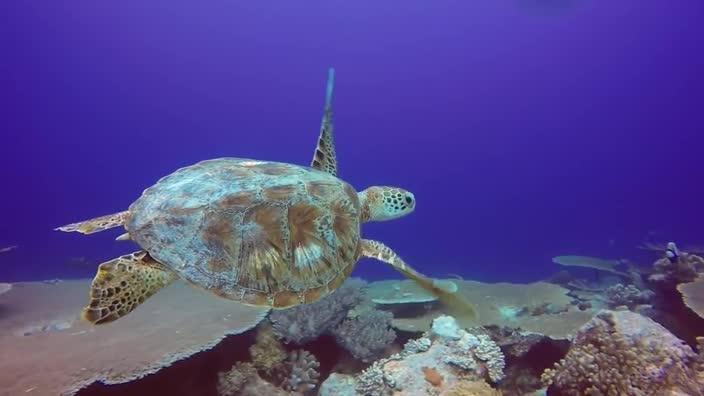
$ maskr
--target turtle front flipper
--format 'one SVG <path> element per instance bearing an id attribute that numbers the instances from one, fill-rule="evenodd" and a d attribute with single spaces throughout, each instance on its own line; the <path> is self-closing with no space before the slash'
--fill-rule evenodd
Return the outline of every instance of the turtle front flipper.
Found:
<path id="1" fill-rule="evenodd" d="M 312 168 L 326 172 L 331 174 L 337 177 L 337 163 L 333 132 L 332 96 L 334 85 L 334 69 L 330 68 L 328 74 L 325 105 L 318 142 L 311 165 Z"/>
<path id="2" fill-rule="evenodd" d="M 82 310 L 82 318 L 94 324 L 104 324 L 115 320 L 126 315 L 151 296 L 175 280 L 177 275 L 155 260 L 145 251 L 139 251 L 128 255 L 122 256 L 101 264 L 91 285 L 90 296 L 90 303 Z"/>
<path id="3" fill-rule="evenodd" d="M 441 283 L 435 281 L 420 273 L 408 265 L 394 252 L 389 247 L 378 241 L 368 240 L 365 239 L 361 241 L 361 252 L 362 256 L 376 259 L 391 265 L 395 269 L 408 278 L 414 281 L 421 287 L 434 295 L 451 310 L 451 315 L 472 320 L 478 317 L 475 307 L 455 292 L 446 289 L 442 287 Z"/>
<path id="4" fill-rule="evenodd" d="M 57 231 L 72 232 L 77 232 L 85 234 L 90 234 L 102 231 L 124 225 L 129 212 L 127 211 L 117 213 L 103 216 L 80 222 L 70 224 L 56 228 Z"/>

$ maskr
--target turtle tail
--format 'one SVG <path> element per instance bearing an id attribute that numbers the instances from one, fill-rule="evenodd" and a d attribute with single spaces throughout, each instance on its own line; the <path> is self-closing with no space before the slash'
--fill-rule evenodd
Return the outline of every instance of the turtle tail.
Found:
<path id="1" fill-rule="evenodd" d="M 129 211 L 124 211 L 117 213 L 103 216 L 80 222 L 70 224 L 55 228 L 56 231 L 71 232 L 78 232 L 84 234 L 91 234 L 124 225 L 126 221 Z"/>

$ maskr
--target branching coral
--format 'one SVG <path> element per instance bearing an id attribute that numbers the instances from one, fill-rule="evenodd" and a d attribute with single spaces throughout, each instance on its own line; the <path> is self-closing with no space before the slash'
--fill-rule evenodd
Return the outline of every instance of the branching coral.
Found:
<path id="1" fill-rule="evenodd" d="M 463 339 L 472 337 L 475 339 L 471 341 L 471 348 L 473 347 L 474 356 L 486 366 L 489 377 L 493 382 L 499 382 L 504 376 L 505 361 L 501 350 L 496 343 L 493 342 L 489 336 L 481 334 L 475 336 L 468 333 Z"/>
<path id="2" fill-rule="evenodd" d="M 274 335 L 271 327 L 266 325 L 259 328 L 255 344 L 250 347 L 251 362 L 239 362 L 228 372 L 219 374 L 218 392 L 224 396 L 231 396 L 237 394 L 257 394 L 257 389 L 271 388 L 265 392 L 271 393 L 276 389 L 281 392 L 288 391 L 298 394 L 307 394 L 317 386 L 319 375 L 319 363 L 313 354 L 303 350 L 292 351 L 288 355 L 279 341 Z"/>
<path id="3" fill-rule="evenodd" d="M 347 315 L 349 310 L 361 303 L 364 298 L 362 287 L 366 284 L 362 281 L 357 279 L 350 279 L 337 290 L 331 294 L 314 303 L 302 305 L 288 309 L 273 311 L 269 316 L 275 335 L 285 341 L 300 344 L 310 341 L 325 333 L 341 322 Z"/>
<path id="4" fill-rule="evenodd" d="M 393 317 L 392 313 L 375 310 L 371 310 L 363 313 L 352 319 L 347 319 L 332 330 L 332 333 L 335 337 L 339 345 L 351 353 L 354 357 L 363 361 L 369 361 L 380 354 L 383 350 L 395 340 L 396 336 L 395 331 L 391 328 L 391 324 Z"/>
<path id="5" fill-rule="evenodd" d="M 319 375 L 318 369 L 319 363 L 315 356 L 304 350 L 291 351 L 286 364 L 287 370 L 287 374 L 281 386 L 286 390 L 301 393 L 305 393 L 313 390 L 318 383 Z"/>
<path id="6" fill-rule="evenodd" d="M 391 392 L 390 388 L 386 385 L 385 376 L 383 369 L 383 364 L 380 362 L 375 362 L 361 373 L 356 380 L 356 391 L 360 394 L 367 396 L 381 396 L 392 393 Z"/>
<path id="7" fill-rule="evenodd" d="M 610 311 L 602 311 L 579 331 L 565 358 L 555 365 L 555 369 L 548 369 L 543 374 L 542 379 L 545 384 L 550 386 L 550 391 L 566 395 L 656 395 L 677 387 L 691 387 L 692 369 L 687 365 L 694 361 L 694 353 L 690 348 L 657 323 L 638 314 L 627 311 L 614 312 Z"/>
<path id="8" fill-rule="evenodd" d="M 255 344 L 250 347 L 251 361 L 258 370 L 262 370 L 267 375 L 271 374 L 286 358 L 286 353 L 279 341 L 274 335 L 270 326 L 266 325 L 262 325 L 258 331 Z"/>
<path id="9" fill-rule="evenodd" d="M 475 370 L 480 367 L 484 367 L 488 376 L 491 381 L 496 382 L 500 381 L 504 376 L 503 372 L 505 365 L 504 357 L 498 345 L 492 341 L 490 337 L 484 334 L 470 334 L 463 331 L 462 337 L 457 341 L 450 341 L 453 346 L 448 353 L 444 355 L 443 360 L 446 363 L 470 371 Z"/>
<path id="10" fill-rule="evenodd" d="M 238 362 L 228 371 L 219 373 L 218 378 L 217 391 L 220 396 L 234 396 L 240 393 L 247 382 L 257 374 L 256 370 L 252 364 L 248 362 Z"/>
<path id="11" fill-rule="evenodd" d="M 359 394 L 376 396 L 399 392 L 404 395 L 441 394 L 452 387 L 460 380 L 485 379 L 497 382 L 503 378 L 504 358 L 500 348 L 485 334 L 473 335 L 459 328 L 454 318 L 448 316 L 435 319 L 432 330 L 419 339 L 407 342 L 403 351 L 375 362 L 356 378 L 356 389 Z"/>
<path id="12" fill-rule="evenodd" d="M 430 339 L 426 337 L 422 337 L 418 339 L 412 339 L 407 342 L 404 346 L 404 352 L 409 353 L 418 353 L 427 351 L 431 347 L 432 343 Z"/>
<path id="13" fill-rule="evenodd" d="M 474 370 L 480 364 L 485 367 L 491 381 L 496 382 L 500 381 L 504 376 L 503 371 L 505 367 L 504 355 L 498 345 L 486 334 L 471 334 L 464 330 L 460 329 L 455 319 L 450 316 L 443 315 L 435 319 L 432 324 L 431 335 L 436 338 L 443 340 L 443 344 L 449 347 L 449 351 L 444 355 L 443 359 L 445 363 L 451 364 L 467 370 Z"/>
<path id="14" fill-rule="evenodd" d="M 614 308 L 620 306 L 626 306 L 631 309 L 640 304 L 647 304 L 651 301 L 655 294 L 655 293 L 650 290 L 640 290 L 633 285 L 623 286 L 625 285 L 619 283 L 606 289 L 604 293 L 610 308 Z"/>

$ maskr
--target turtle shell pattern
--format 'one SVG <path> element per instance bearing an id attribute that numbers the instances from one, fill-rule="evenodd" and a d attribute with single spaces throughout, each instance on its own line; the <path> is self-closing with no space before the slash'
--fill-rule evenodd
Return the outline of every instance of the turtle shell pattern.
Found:
<path id="1" fill-rule="evenodd" d="M 161 179 L 130 206 L 126 226 L 131 238 L 155 259 L 173 270 L 181 277 L 220 296 L 250 304 L 282 308 L 315 301 L 339 287 L 350 274 L 360 254 L 360 203 L 356 192 L 349 184 L 325 172 L 289 164 L 233 158 L 222 158 L 202 162 L 181 169 Z"/>

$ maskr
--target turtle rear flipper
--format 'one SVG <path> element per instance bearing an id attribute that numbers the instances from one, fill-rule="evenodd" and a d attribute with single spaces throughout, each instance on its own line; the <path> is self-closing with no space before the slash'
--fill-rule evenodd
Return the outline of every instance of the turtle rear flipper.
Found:
<path id="1" fill-rule="evenodd" d="M 126 315 L 151 296 L 175 280 L 176 274 L 156 261 L 146 251 L 139 251 L 134 253 L 116 258 L 100 265 L 97 273 L 91 284 L 90 297 L 90 303 L 82 310 L 82 318 L 94 324 L 108 323 Z"/>
<path id="2" fill-rule="evenodd" d="M 326 172 L 335 176 L 337 175 L 337 163 L 335 146 L 333 133 L 334 129 L 332 109 L 332 97 L 334 85 L 334 69 L 330 68 L 328 74 L 328 78 L 326 92 L 326 98 L 324 110 L 318 142 L 311 165 L 312 168 Z"/>
<path id="3" fill-rule="evenodd" d="M 127 211 L 117 213 L 103 216 L 80 222 L 70 224 L 56 228 L 57 231 L 72 232 L 77 232 L 85 234 L 90 234 L 102 231 L 124 225 L 129 212 Z"/>
<path id="4" fill-rule="evenodd" d="M 477 310 L 472 304 L 463 298 L 455 291 L 449 290 L 440 283 L 436 282 L 417 271 L 408 265 L 394 252 L 387 246 L 380 242 L 371 240 L 362 240 L 362 256 L 376 259 L 391 265 L 398 271 L 408 278 L 414 281 L 424 289 L 437 297 L 441 302 L 447 306 L 450 311 L 449 313 L 456 317 L 474 320 L 478 318 Z"/>

